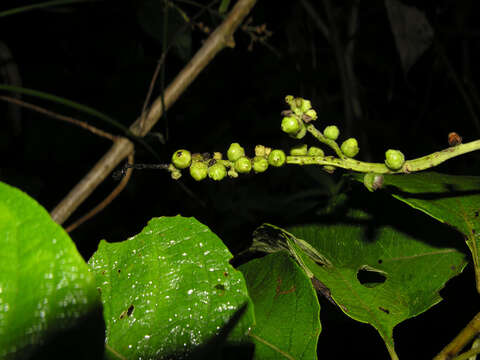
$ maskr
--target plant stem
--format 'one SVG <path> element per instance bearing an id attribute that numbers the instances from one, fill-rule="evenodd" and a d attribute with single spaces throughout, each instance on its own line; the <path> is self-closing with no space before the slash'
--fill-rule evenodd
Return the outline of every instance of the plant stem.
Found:
<path id="1" fill-rule="evenodd" d="M 471 142 L 451 147 L 445 149 L 419 158 L 406 161 L 400 170 L 394 171 L 390 169 L 383 163 L 373 163 L 365 162 L 345 157 L 342 153 L 342 158 L 336 158 L 332 156 L 287 156 L 287 164 L 310 165 L 328 165 L 358 172 L 366 173 L 389 174 L 396 174 L 416 172 L 428 169 L 436 166 L 454 157 L 473 151 L 480 150 L 480 140 L 476 140 Z M 335 149 L 335 148 L 326 142 L 325 140 L 329 141 L 319 131 L 315 129 L 321 135 L 321 139 L 313 133 L 309 124 L 308 129 L 317 139 Z M 341 151 L 335 143 L 336 146 L 341 153 Z"/>
<path id="2" fill-rule="evenodd" d="M 336 142 L 336 141 L 326 138 L 322 133 L 322 132 L 315 128 L 315 126 L 311 124 L 307 125 L 307 131 L 313 135 L 317 140 L 325 144 L 334 150 L 337 155 L 340 159 L 346 159 L 346 157 L 345 156 Z"/>
<path id="3" fill-rule="evenodd" d="M 474 317 L 460 333 L 456 336 L 454 340 L 443 349 L 433 360 L 443 360 L 450 359 L 454 356 L 470 341 L 480 332 L 480 313 L 477 313 Z"/>

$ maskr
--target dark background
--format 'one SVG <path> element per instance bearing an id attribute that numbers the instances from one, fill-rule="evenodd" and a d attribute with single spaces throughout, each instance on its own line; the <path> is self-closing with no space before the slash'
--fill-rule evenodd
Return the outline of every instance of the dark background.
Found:
<path id="1" fill-rule="evenodd" d="M 409 159 L 447 148 L 447 134 L 452 131 L 460 133 L 466 142 L 480 138 L 479 105 L 476 93 L 480 39 L 477 2 L 473 0 L 451 1 L 404 1 L 422 10 L 435 30 L 435 45 L 430 46 L 406 74 L 403 70 L 383 1 L 360 2 L 357 30 L 349 41 L 355 41 L 354 66 L 363 116 L 346 123 L 340 75 L 334 51 L 300 1 L 261 1 L 253 8 L 251 26 L 264 24 L 273 33 L 262 41 L 251 42 L 251 32 L 239 30 L 235 36 L 236 48 L 222 50 L 152 130 L 166 138 L 164 145 L 156 135 L 144 138 L 155 151 L 156 156 L 136 142 L 137 163 L 167 163 L 175 149 L 186 148 L 194 152 L 226 151 L 231 142 L 240 142 L 251 156 L 256 143 L 286 149 L 296 142 L 280 132 L 280 112 L 286 108 L 283 99 L 288 94 L 309 98 L 319 114 L 318 127 L 334 124 L 341 128 L 341 138 L 356 136 L 360 145 L 359 160 L 382 162 L 387 148 L 401 149 Z M 213 30 L 221 21 L 217 3 L 195 19 L 196 26 L 184 22 L 175 8 L 169 8 L 167 44 L 163 42 L 164 14 L 161 0 L 126 1 L 102 1 L 50 8 L 0 18 L 0 40 L 10 49 L 21 76 L 22 86 L 54 94 L 92 107 L 109 115 L 128 127 L 140 114 L 150 81 L 164 45 L 171 45 L 165 62 L 164 83 L 166 87 L 208 36 L 198 26 L 199 21 Z M 362 193 L 363 188 L 341 183 L 342 173 L 327 175 L 321 169 L 292 166 L 231 180 L 194 182 L 187 174 L 175 183 L 166 172 L 158 170 L 135 171 L 126 189 L 101 213 L 70 234 L 86 260 L 91 256 L 100 240 L 120 241 L 139 232 L 153 216 L 192 215 L 209 226 L 236 253 L 248 246 L 253 230 L 265 221 L 284 227 L 313 218 L 338 192 Z M 25 191 L 50 211 L 110 147 L 110 142 L 70 125 L 22 108 L 20 124 L 14 124 L 7 115 L 8 105 L 0 102 L 0 150 L 3 155 L 0 171 L 0 179 Z M 400 358 L 432 358 L 478 311 L 473 272 L 470 265 L 461 276 L 450 281 L 442 293 L 446 300 L 419 317 L 407 321 L 394 329 Z M 373 327 L 350 320 L 329 303 L 321 299 L 323 329 L 319 344 L 320 357 L 388 358 L 383 343 Z M 462 175 L 478 175 L 480 168 L 478 154 L 468 154 L 438 167 L 436 171 Z M 119 135 L 117 128 L 63 106 L 25 95 L 24 100 L 79 119 Z M 82 215 L 102 200 L 119 182 L 109 177 L 73 215 L 65 225 Z M 345 32 L 353 1 L 331 1 L 341 43 L 347 43 Z M 192 18 L 208 2 L 173 1 Z M 0 11 L 32 2 L 4 0 L 0 5 Z M 323 1 L 311 1 L 321 18 L 328 24 Z M 472 105 L 471 111 L 455 82 L 456 76 Z M 154 97 L 159 96 L 163 86 L 160 80 L 154 90 Z M 411 210 L 413 217 L 425 216 Z"/>

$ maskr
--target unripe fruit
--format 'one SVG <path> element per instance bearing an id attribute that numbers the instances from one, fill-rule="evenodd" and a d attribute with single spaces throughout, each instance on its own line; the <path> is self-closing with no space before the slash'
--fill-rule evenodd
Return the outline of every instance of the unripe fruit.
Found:
<path id="1" fill-rule="evenodd" d="M 364 177 L 364 184 L 367 188 L 368 190 L 372 192 L 376 190 L 382 188 L 384 179 L 383 175 L 379 174 L 371 173 L 366 173 Z"/>
<path id="2" fill-rule="evenodd" d="M 286 133 L 291 135 L 295 135 L 300 131 L 302 124 L 300 120 L 293 116 L 287 116 L 282 119 L 281 126 L 282 131 Z"/>
<path id="3" fill-rule="evenodd" d="M 257 156 L 253 159 L 253 169 L 256 173 L 260 173 L 265 171 L 268 169 L 268 165 L 269 165 L 267 160 L 265 157 Z"/>
<path id="4" fill-rule="evenodd" d="M 349 138 L 342 143 L 341 148 L 343 154 L 347 156 L 352 158 L 358 154 L 359 150 L 358 143 L 356 139 L 354 138 Z"/>
<path id="5" fill-rule="evenodd" d="M 317 147 L 310 147 L 307 154 L 310 156 L 324 156 L 324 151 L 321 149 Z"/>
<path id="6" fill-rule="evenodd" d="M 286 156 L 283 150 L 275 149 L 276 150 L 272 150 L 268 157 L 268 164 L 276 167 L 280 167 L 283 166 L 286 160 Z"/>
<path id="7" fill-rule="evenodd" d="M 199 161 L 195 161 L 191 164 L 190 169 L 190 174 L 196 181 L 200 181 L 206 178 L 208 173 L 208 166 L 206 163 Z"/>
<path id="8" fill-rule="evenodd" d="M 212 179 L 216 181 L 222 180 L 227 174 L 227 172 L 226 168 L 222 163 L 218 162 L 208 168 L 208 176 Z"/>
<path id="9" fill-rule="evenodd" d="M 269 155 L 266 152 L 266 147 L 262 145 L 256 145 L 255 148 L 255 155 L 259 157 L 263 157 Z"/>
<path id="10" fill-rule="evenodd" d="M 234 162 L 241 157 L 245 155 L 245 152 L 243 147 L 241 147 L 239 143 L 232 143 L 229 148 L 227 152 L 227 156 L 230 161 Z"/>
<path id="11" fill-rule="evenodd" d="M 172 156 L 172 162 L 174 166 L 178 169 L 184 169 L 190 166 L 192 158 L 191 154 L 188 150 L 180 149 L 182 150 L 177 150 Z"/>
<path id="12" fill-rule="evenodd" d="M 403 165 L 405 162 L 405 158 L 403 154 L 403 153 L 398 150 L 394 150 L 390 149 L 386 151 L 385 156 L 386 156 L 385 163 L 388 168 L 395 171 L 401 169 Z"/>
<path id="13" fill-rule="evenodd" d="M 324 136 L 327 138 L 331 140 L 336 140 L 338 137 L 340 132 L 337 126 L 333 125 L 329 126 L 327 126 L 324 130 Z"/>
<path id="14" fill-rule="evenodd" d="M 307 155 L 308 150 L 307 148 L 307 144 L 301 144 L 291 148 L 290 153 L 290 155 L 295 156 L 303 156 Z"/>
<path id="15" fill-rule="evenodd" d="M 243 156 L 236 160 L 234 166 L 235 170 L 239 173 L 249 173 L 252 167 L 251 160 L 246 157 Z"/>

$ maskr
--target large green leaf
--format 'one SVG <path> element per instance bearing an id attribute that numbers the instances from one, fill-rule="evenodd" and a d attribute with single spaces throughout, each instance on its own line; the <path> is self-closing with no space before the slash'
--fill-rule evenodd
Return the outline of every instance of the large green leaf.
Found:
<path id="1" fill-rule="evenodd" d="M 442 222 L 452 226 L 463 234 L 470 249 L 474 263 L 477 282 L 477 289 L 480 293 L 480 177 L 468 176 L 455 176 L 431 172 L 403 175 L 392 175 L 384 177 L 385 188 L 396 198 Z"/>
<path id="2" fill-rule="evenodd" d="M 0 182 L 0 270 L 0 358 L 20 358 L 37 355 L 46 349 L 40 345 L 53 341 L 55 336 L 63 335 L 92 313 L 98 311 L 100 304 L 98 293 L 93 276 L 66 232 L 50 218 L 49 214 L 37 202 L 21 191 Z M 100 325 L 100 341 L 103 342 L 103 331 Z"/>
<path id="3" fill-rule="evenodd" d="M 286 249 L 309 274 L 322 282 L 326 287 L 328 292 L 345 314 L 359 321 L 368 323 L 375 327 L 383 338 L 392 357 L 396 358 L 394 349 L 393 328 L 402 321 L 422 313 L 441 300 L 439 292 L 447 280 L 460 273 L 466 264 L 464 254 L 450 247 L 449 237 L 459 237 L 457 233 L 442 226 L 427 217 L 419 218 L 412 218 L 412 213 L 398 212 L 394 205 L 386 209 L 378 199 L 378 194 L 369 194 L 372 202 L 378 209 L 372 213 L 354 209 L 348 203 L 340 223 L 331 218 L 318 224 L 304 225 L 291 228 L 290 233 L 273 226 L 265 225 L 256 231 L 254 246 L 260 250 L 259 242 L 272 251 Z M 416 222 L 401 230 L 402 222 L 411 222 Z M 399 219 L 392 219 L 386 210 L 390 211 Z M 370 204 L 360 204 L 365 208 Z"/>
<path id="4" fill-rule="evenodd" d="M 232 256 L 221 240 L 204 225 L 194 219 L 178 216 L 152 219 L 140 234 L 120 243 L 101 242 L 98 249 L 89 262 L 96 275 L 97 285 L 101 290 L 106 326 L 106 343 L 111 357 L 138 358 L 168 358 L 185 355 L 212 339 L 242 306 L 248 304 L 246 311 L 231 334 L 229 340 L 239 343 L 244 340 L 249 329 L 254 323 L 253 306 L 249 299 L 245 282 L 241 273 L 228 264 Z"/>
<path id="5" fill-rule="evenodd" d="M 315 359 L 317 343 L 321 328 L 319 317 L 320 308 L 316 294 L 310 281 L 302 270 L 291 257 L 283 253 L 274 253 L 261 258 L 253 260 L 239 267 L 246 279 L 249 292 L 255 306 L 256 325 L 250 335 L 255 339 L 255 359 Z"/>

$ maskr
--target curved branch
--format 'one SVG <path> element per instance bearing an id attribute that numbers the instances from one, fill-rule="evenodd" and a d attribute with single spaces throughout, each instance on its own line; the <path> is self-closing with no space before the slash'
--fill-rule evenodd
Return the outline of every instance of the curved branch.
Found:
<path id="1" fill-rule="evenodd" d="M 255 4 L 257 0 L 239 0 L 220 26 L 212 33 L 201 48 L 167 88 L 164 95 L 164 104 L 167 109 L 173 105 L 178 98 L 220 51 L 226 47 L 234 47 L 233 34 L 251 10 Z M 115 141 L 113 146 L 55 208 L 51 213 L 52 219 L 58 223 L 63 223 L 126 156 L 132 153 L 134 148 L 132 142 L 123 138 Z M 163 112 L 162 100 L 159 96 L 153 103 L 144 120 L 140 117 L 129 127 L 133 134 L 140 136 L 145 136 L 160 118 Z"/>

